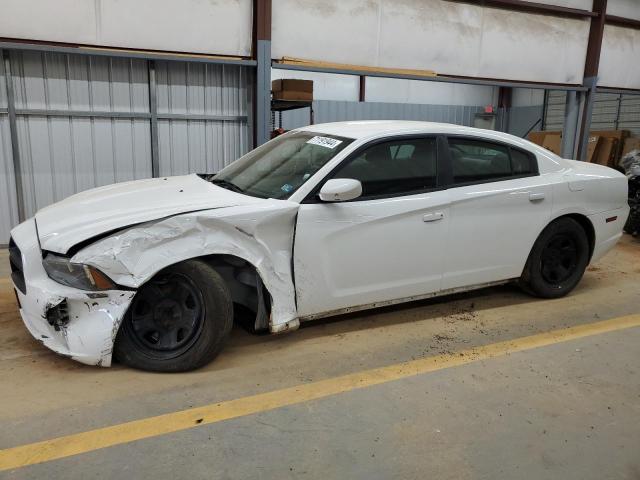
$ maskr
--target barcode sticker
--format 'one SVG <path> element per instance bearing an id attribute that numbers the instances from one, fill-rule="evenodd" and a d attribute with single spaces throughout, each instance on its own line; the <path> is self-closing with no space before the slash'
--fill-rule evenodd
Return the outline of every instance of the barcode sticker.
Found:
<path id="1" fill-rule="evenodd" d="M 315 136 L 305 143 L 321 146 L 326 148 L 333 149 L 343 142 L 343 141 L 327 137 L 319 136 Z"/>

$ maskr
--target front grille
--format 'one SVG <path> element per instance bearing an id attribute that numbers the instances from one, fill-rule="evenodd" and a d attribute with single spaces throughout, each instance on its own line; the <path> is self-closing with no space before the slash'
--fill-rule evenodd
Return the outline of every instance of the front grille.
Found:
<path id="1" fill-rule="evenodd" d="M 22 256 L 20 250 L 17 246 L 11 237 L 9 244 L 9 256 L 11 271 L 11 277 L 13 282 L 18 289 L 24 294 L 26 294 L 26 288 L 24 275 L 23 271 L 23 267 Z"/>

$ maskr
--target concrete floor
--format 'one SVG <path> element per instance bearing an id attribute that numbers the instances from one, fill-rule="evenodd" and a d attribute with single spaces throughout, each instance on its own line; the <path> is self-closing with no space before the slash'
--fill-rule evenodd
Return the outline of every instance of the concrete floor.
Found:
<path id="1" fill-rule="evenodd" d="M 263 412 L 0 473 L 0 478 L 185 478 L 367 478 L 511 479 L 515 478 L 640 479 L 640 327 L 634 327 L 444 369 Z M 32 339 L 21 324 L 6 271 L 6 252 L 0 255 L 0 386 L 0 449 L 12 447 L 143 418 L 313 382 L 414 359 L 450 353 L 549 331 L 640 312 L 640 242 L 627 236 L 605 259 L 590 267 L 578 288 L 568 297 L 552 301 L 534 299 L 509 286 L 359 314 L 307 326 L 286 336 L 255 336 L 235 328 L 229 345 L 214 363 L 196 372 L 176 375 L 149 374 L 117 366 L 107 369 L 84 366 L 53 354 Z"/>

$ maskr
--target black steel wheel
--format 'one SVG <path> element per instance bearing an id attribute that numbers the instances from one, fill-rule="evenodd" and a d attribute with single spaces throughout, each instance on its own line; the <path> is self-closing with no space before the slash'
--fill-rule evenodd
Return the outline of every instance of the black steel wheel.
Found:
<path id="1" fill-rule="evenodd" d="M 144 370 L 175 372 L 195 369 L 209 362 L 219 353 L 231 329 L 233 318 L 233 305 L 226 283 L 215 270 L 204 262 L 197 260 L 191 260 L 167 268 L 139 288 L 131 304 L 116 338 L 114 356 L 123 363 Z"/>
<path id="2" fill-rule="evenodd" d="M 179 355 L 190 348 L 197 339 L 201 332 L 204 321 L 204 300 L 201 293 L 191 279 L 181 274 L 175 273 L 155 278 L 141 287 L 134 299 L 130 308 L 131 314 L 132 337 L 141 349 L 145 349 L 150 354 L 165 358 L 171 358 Z"/>
<path id="3" fill-rule="evenodd" d="M 565 217 L 552 222 L 539 236 L 532 249 L 520 280 L 521 286 L 528 292 L 544 298 L 557 298 L 565 295 L 575 288 L 582 277 L 589 261 L 590 251 L 588 238 L 584 229 L 577 221 L 571 218 Z"/>
<path id="4" fill-rule="evenodd" d="M 577 266 L 579 257 L 578 248 L 575 240 L 572 236 L 565 233 L 559 233 L 552 237 L 544 248 L 541 257 L 541 270 L 542 276 L 547 283 L 552 284 L 558 284 L 567 280 L 574 273 Z"/>

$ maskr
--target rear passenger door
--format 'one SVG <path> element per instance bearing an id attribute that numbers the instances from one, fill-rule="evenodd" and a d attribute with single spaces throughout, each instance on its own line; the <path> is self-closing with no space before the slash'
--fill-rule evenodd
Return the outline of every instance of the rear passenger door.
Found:
<path id="1" fill-rule="evenodd" d="M 520 276 L 533 243 L 550 218 L 552 202 L 552 189 L 538 173 L 537 159 L 533 153 L 502 143 L 487 141 L 477 137 L 448 136 L 448 146 L 447 173 L 450 197 L 451 214 L 447 244 L 448 254 L 443 276 L 442 289 L 449 289 L 503 280 Z"/>

